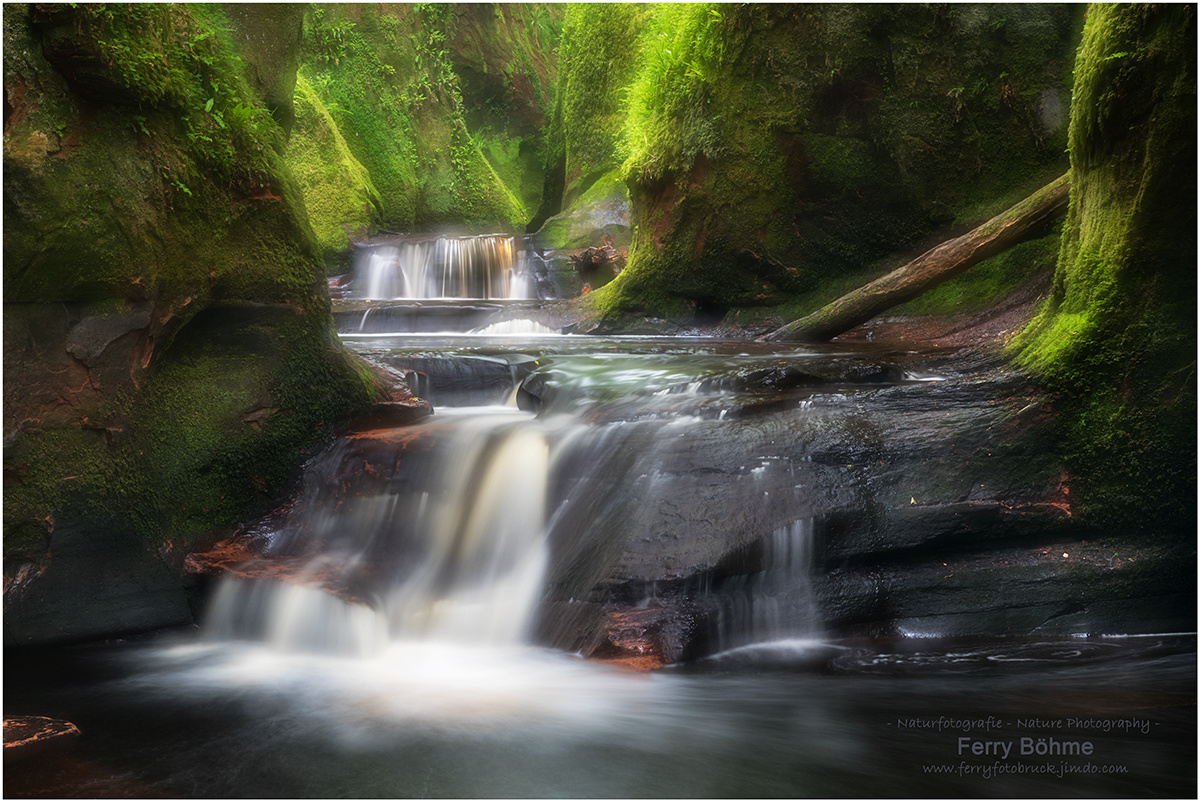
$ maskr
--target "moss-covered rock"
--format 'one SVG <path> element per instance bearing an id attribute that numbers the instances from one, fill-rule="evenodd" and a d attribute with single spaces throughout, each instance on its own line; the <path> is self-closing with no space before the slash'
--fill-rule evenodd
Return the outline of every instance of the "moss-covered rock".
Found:
<path id="1" fill-rule="evenodd" d="M 367 171 L 354 157 L 333 118 L 307 81 L 302 78 L 296 82 L 294 103 L 295 113 L 294 135 L 290 138 L 285 154 L 286 160 L 301 190 L 313 229 L 326 264 L 337 264 L 353 240 L 363 238 L 369 233 L 382 205 L 382 200 Z"/>
<path id="2" fill-rule="evenodd" d="M 455 17 L 449 5 L 312 5 L 300 71 L 337 124 L 352 155 L 365 168 L 381 202 L 372 222 L 389 229 L 428 231 L 449 228 L 473 231 L 519 232 L 525 229 L 526 209 L 484 157 L 465 120 L 465 108 L 447 42 L 454 35 Z M 329 221 L 330 225 L 351 225 L 351 220 Z"/>
<path id="3" fill-rule="evenodd" d="M 377 391 L 372 377 L 335 342 L 324 279 L 300 193 L 279 156 L 284 134 L 247 76 L 218 6 L 28 6 L 11 4 L 4 7 L 4 265 L 6 638 L 21 641 L 85 637 L 111 630 L 178 623 L 183 590 L 164 593 L 159 574 L 189 546 L 269 503 L 283 490 L 303 451 L 350 413 L 368 406 Z M 109 581 L 71 592 L 72 559 L 119 561 L 90 567 Z M 152 598 L 129 590 L 135 587 L 153 588 Z M 72 615 L 83 604 L 96 615 Z"/>
<path id="4" fill-rule="evenodd" d="M 1099 526 L 1178 527 L 1191 534 L 1195 528 L 1196 434 L 1196 19 L 1192 6 L 1092 5 L 1076 65 L 1070 136 L 1071 200 L 1051 298 L 1018 346 L 1018 361 L 1039 373 L 1059 401 L 1081 515 Z"/>
<path id="5" fill-rule="evenodd" d="M 648 6 L 638 32 L 639 67 L 622 92 L 626 98 L 620 151 L 630 189 L 636 233 L 625 273 L 592 299 L 598 310 L 670 312 L 693 307 L 708 317 L 732 306 L 777 304 L 812 290 L 823 281 L 865 269 L 891 254 L 918 246 L 929 234 L 975 224 L 1053 178 L 1062 168 L 1076 13 L 1068 6 L 702 5 Z M 564 49 L 561 73 L 572 71 Z"/>
<path id="6" fill-rule="evenodd" d="M 552 105 L 557 66 L 557 48 L 563 16 L 563 6 L 538 3 L 508 4 L 474 4 L 455 4 L 453 36 L 447 42 L 462 96 L 466 126 L 490 166 L 522 204 L 526 219 L 532 218 L 542 202 L 545 160 L 544 124 Z"/>
<path id="7" fill-rule="evenodd" d="M 301 38 L 305 8 L 301 3 L 224 3 L 221 8 L 231 24 L 226 31 L 249 66 L 246 76 L 256 91 L 263 99 L 286 135 L 290 133 L 294 121 L 293 96 L 299 63 Z"/>

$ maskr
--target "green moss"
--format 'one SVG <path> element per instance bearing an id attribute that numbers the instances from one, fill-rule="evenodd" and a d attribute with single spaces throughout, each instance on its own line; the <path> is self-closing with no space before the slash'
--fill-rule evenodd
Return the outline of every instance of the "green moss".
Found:
<path id="1" fill-rule="evenodd" d="M 475 230 L 519 231 L 524 228 L 527 210 L 486 161 L 467 127 L 463 100 L 447 43 L 453 36 L 457 18 L 445 6 L 421 5 L 384 7 L 348 5 L 314 6 L 301 71 L 338 125 L 351 153 L 366 170 L 380 197 L 379 225 L 392 229 L 431 229 L 457 227 Z"/>
<path id="2" fill-rule="evenodd" d="M 195 320 L 180 336 L 172 352 L 129 405 L 127 412 L 137 436 L 125 452 L 141 475 L 137 497 L 126 498 L 128 516 L 152 527 L 163 526 L 172 537 L 185 540 L 207 534 L 211 528 L 230 526 L 249 511 L 260 510 L 285 490 L 299 468 L 301 450 L 312 447 L 333 430 L 333 423 L 365 408 L 374 390 L 363 375 L 349 369 L 348 359 L 335 345 L 320 316 L 297 315 L 285 309 L 266 319 L 257 309 L 249 313 L 223 312 Z M 147 486 L 155 492 L 142 498 Z"/>
<path id="3" fill-rule="evenodd" d="M 6 504 L 6 553 L 13 553 L 7 540 L 8 526 L 18 530 L 48 513 L 81 515 L 139 533 L 150 542 L 192 543 L 268 508 L 296 477 L 302 453 L 335 431 L 334 423 L 364 409 L 379 391 L 369 373 L 338 348 L 321 315 L 300 315 L 283 307 L 267 315 L 260 307 L 203 312 L 178 334 L 171 349 L 136 391 L 131 388 L 93 414 L 97 430 L 55 429 L 26 439 L 5 461 L 19 467 L 20 485 Z"/>
<path id="4" fill-rule="evenodd" d="M 108 298 L 151 299 L 185 317 L 215 295 L 261 301 L 304 300 L 312 293 L 311 235 L 297 193 L 275 148 L 283 139 L 268 112 L 260 107 L 237 128 L 215 103 L 209 112 L 179 105 L 185 100 L 170 94 L 161 105 L 135 109 L 115 103 L 79 105 L 76 91 L 36 56 L 40 49 L 25 19 L 5 9 L 6 40 L 21 49 L 6 48 L 6 69 L 35 90 L 5 138 L 5 301 L 44 302 Z M 200 61 L 193 88 L 219 83 L 227 108 L 235 97 L 244 109 L 253 101 L 232 57 L 220 62 L 213 56 L 211 64 Z M 50 31 L 66 28 L 80 48 L 95 44 L 88 36 L 106 36 L 104 27 L 67 19 Z M 227 243 L 260 242 L 268 228 L 278 245 L 266 255 L 229 249 Z M 126 80 L 102 59 L 92 64 L 94 82 Z M 222 141 L 201 132 L 220 128 L 219 118 L 229 130 Z M 152 46 L 144 55 L 171 58 Z M 151 45 L 161 45 L 165 37 L 145 37 Z M 167 28 L 179 37 L 192 28 Z"/>
<path id="5" fill-rule="evenodd" d="M 542 203 L 545 165 L 544 127 L 553 98 L 554 81 L 557 75 L 557 43 L 561 34 L 562 6 L 538 4 L 476 4 L 459 7 L 452 36 L 447 44 L 462 95 L 465 125 L 488 163 L 521 204 L 526 218 L 531 218 Z"/>
<path id="6" fill-rule="evenodd" d="M 354 21 L 349 17 L 358 8 L 314 6 L 307 26 L 301 73 L 334 118 L 352 155 L 366 169 L 381 199 L 379 223 L 388 227 L 411 226 L 418 216 L 420 188 L 417 170 L 415 112 L 428 98 L 426 87 L 415 82 L 415 48 L 411 40 L 417 23 L 410 15 L 387 18 L 397 24 L 379 26 L 374 16 Z"/>
<path id="7" fill-rule="evenodd" d="M 15 420 L 5 404 L 5 469 L 12 482 L 4 513 L 5 549 L 36 547 L 36 528 L 53 520 L 104 521 L 157 542 L 192 539 L 254 511 L 283 488 L 303 449 L 371 398 L 375 386 L 336 343 L 315 246 L 298 188 L 277 152 L 282 132 L 249 89 L 214 9 L 195 7 L 55 7 L 35 28 L 27 6 L 4 7 L 6 90 L 11 103 L 4 149 L 5 304 L 21 325 L 5 325 L 7 379 L 37 395 Z M 116 346 L 83 338 L 68 371 L 25 341 L 30 326 L 43 322 L 52 329 L 38 335 L 60 355 L 79 321 L 135 308 L 148 310 Z M 88 54 L 75 72 L 57 70 L 44 58 L 69 39 L 71 52 Z M 73 370 L 89 376 L 83 388 L 54 385 Z"/>
<path id="8" fill-rule="evenodd" d="M 560 135 L 565 167 L 562 208 L 567 208 L 601 176 L 611 172 L 624 158 L 620 151 L 626 113 L 621 98 L 637 72 L 639 32 L 647 22 L 643 7 L 635 4 L 572 4 L 567 10 L 559 51 L 558 120 L 552 135 Z"/>
<path id="9" fill-rule="evenodd" d="M 301 78 L 297 81 L 294 104 L 296 123 L 286 154 L 286 160 L 300 188 L 320 248 L 327 264 L 335 260 L 335 254 L 345 250 L 349 238 L 366 236 L 382 202 L 367 172 L 351 153 L 336 124 L 307 81 Z"/>
<path id="10" fill-rule="evenodd" d="M 1195 214 L 1195 13 L 1192 7 L 1091 6 L 1077 63 L 1074 111 L 1071 122 L 1071 200 L 1051 298 L 1016 346 L 1017 361 L 1038 373 L 1059 401 L 1080 510 L 1087 519 L 1099 525 L 1178 526 L 1194 532 L 1196 508 L 1188 501 L 1195 491 Z"/>
<path id="11" fill-rule="evenodd" d="M 974 225 L 1062 171 L 1074 11 L 1066 7 L 812 6 L 691 4 L 646 6 L 636 36 L 638 64 L 627 86 L 608 93 L 625 98 L 621 153 L 639 234 L 623 278 L 596 300 L 618 309 L 652 309 L 672 295 L 709 308 L 788 302 L 823 282 L 859 272 L 949 226 Z M 567 29 L 559 74 L 574 75 L 574 55 L 567 49 Z"/>

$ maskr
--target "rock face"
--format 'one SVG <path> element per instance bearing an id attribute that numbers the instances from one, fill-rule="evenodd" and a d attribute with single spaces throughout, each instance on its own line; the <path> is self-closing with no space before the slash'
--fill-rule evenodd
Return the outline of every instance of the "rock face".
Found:
<path id="1" fill-rule="evenodd" d="M 1000 367 L 998 359 L 960 356 L 942 365 L 947 381 L 909 384 L 814 400 L 810 408 L 747 408 L 744 424 L 729 420 L 690 426 L 686 438 L 654 442 L 653 483 L 614 502 L 603 481 L 586 491 L 594 501 L 574 501 L 590 518 L 559 523 L 572 537 L 556 542 L 539 637 L 555 646 L 644 668 L 701 658 L 727 646 L 724 619 L 739 604 L 745 616 L 806 595 L 812 629 L 781 629 L 775 637 L 798 637 L 809 631 L 839 637 L 1066 635 L 1082 633 L 1175 631 L 1193 626 L 1191 595 L 1196 591 L 1186 548 L 1168 538 L 1106 538 L 1073 522 L 1071 482 L 1053 442 L 1054 413 L 1032 390 L 1028 378 Z M 813 529 L 811 574 L 793 589 L 755 600 L 745 593 L 771 567 L 767 556 L 772 535 L 807 519 Z M 605 542 L 579 536 L 580 532 L 608 532 Z M 610 525 L 592 528 L 591 519 L 606 517 Z M 652 469 L 634 461 L 633 474 Z"/>
<path id="2" fill-rule="evenodd" d="M 544 6 L 475 4 L 437 5 L 314 4 L 309 9 L 297 89 L 298 122 L 286 154 L 298 176 L 328 263 L 339 266 L 340 255 L 360 236 L 378 229 L 406 233 L 457 230 L 467 233 L 521 233 L 540 202 L 542 185 L 541 126 L 553 76 L 558 11 Z"/>
<path id="3" fill-rule="evenodd" d="M 1196 525 L 1195 505 L 1179 501 L 1194 496 L 1196 479 L 1196 224 L 1196 142 L 1195 11 L 1193 7 L 1091 6 L 1078 59 L 1070 136 L 1072 194 L 1054 286 L 1048 303 L 1020 345 L 1019 360 L 1040 375 L 1063 409 L 1063 433 L 1082 497 L 1082 514 L 1117 528 L 1170 528 L 1191 541 Z"/>
<path id="4" fill-rule="evenodd" d="M 917 246 L 933 232 L 977 224 L 1062 173 L 1076 19 L 1070 7 L 946 6 L 896 9 L 877 5 L 653 6 L 638 12 L 639 67 L 620 88 L 624 96 L 622 174 L 629 187 L 636 236 L 624 275 L 592 300 L 600 309 L 677 315 L 684 306 L 705 316 L 722 315 L 730 308 L 774 305 L 814 291 L 829 278 L 870 268 L 879 260 Z M 559 71 L 566 76 L 576 69 L 565 50 Z"/>
<path id="5" fill-rule="evenodd" d="M 240 9 L 236 27 L 287 45 L 254 53 L 251 81 L 239 71 L 234 44 L 219 32 L 230 25 L 217 7 L 11 6 L 4 7 L 4 226 L 5 642 L 67 640 L 179 623 L 190 618 L 186 598 L 172 571 L 185 549 L 265 504 L 286 485 L 304 448 L 378 394 L 376 378 L 334 342 L 328 298 L 303 204 L 278 154 L 284 136 L 273 114 L 287 118 L 298 25 L 293 14 Z"/>

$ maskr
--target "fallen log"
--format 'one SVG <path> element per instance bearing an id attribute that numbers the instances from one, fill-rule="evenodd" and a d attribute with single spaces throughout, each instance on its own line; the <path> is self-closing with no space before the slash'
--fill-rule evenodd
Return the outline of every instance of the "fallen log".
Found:
<path id="1" fill-rule="evenodd" d="M 913 299 L 975 265 L 1041 233 L 1045 225 L 1065 213 L 1069 196 L 1069 174 L 1065 174 L 1052 183 L 968 233 L 936 246 L 902 267 L 845 295 L 833 302 L 766 335 L 763 339 L 773 342 L 822 342 L 858 326 L 890 308 Z"/>

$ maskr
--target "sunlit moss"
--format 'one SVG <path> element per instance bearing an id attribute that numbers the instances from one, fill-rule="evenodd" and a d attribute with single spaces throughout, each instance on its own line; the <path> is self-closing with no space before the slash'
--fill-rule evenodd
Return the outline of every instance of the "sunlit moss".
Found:
<path id="1" fill-rule="evenodd" d="M 888 256 L 908 250 L 935 231 L 979 223 L 1050 179 L 1066 165 L 1063 152 L 1074 17 L 1067 7 L 815 5 L 800 6 L 691 4 L 646 6 L 637 34 L 638 70 L 620 94 L 626 116 L 620 148 L 639 235 L 624 276 L 593 302 L 652 310 L 671 294 L 713 311 L 733 306 L 786 304 L 823 282 L 864 270 Z M 563 74 L 574 69 L 564 49 Z"/>
<path id="2" fill-rule="evenodd" d="M 524 228 L 527 211 L 488 163 L 466 127 L 462 97 L 447 43 L 454 35 L 455 18 L 448 7 L 431 4 L 404 6 L 314 5 L 302 71 L 338 125 L 350 151 L 366 170 L 380 197 L 378 223 L 386 228 L 405 230 L 451 227 L 516 231 Z"/>
<path id="3" fill-rule="evenodd" d="M 382 201 L 367 172 L 351 153 L 330 114 L 305 79 L 298 78 L 294 99 L 295 123 L 285 158 L 303 193 L 310 221 L 327 262 L 333 259 L 335 254 L 346 249 L 349 238 L 368 234 Z"/>
<path id="4" fill-rule="evenodd" d="M 563 141 L 566 168 L 563 203 L 566 208 L 597 179 L 621 163 L 619 144 L 623 133 L 626 114 L 622 106 L 622 93 L 636 74 L 639 64 L 637 48 L 646 19 L 643 7 L 635 4 L 574 4 L 567 9 L 559 51 L 559 70 L 558 97 L 561 104 L 559 127 Z"/>

